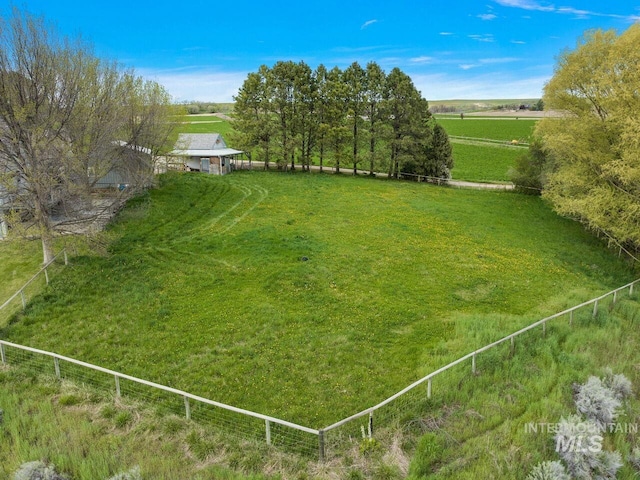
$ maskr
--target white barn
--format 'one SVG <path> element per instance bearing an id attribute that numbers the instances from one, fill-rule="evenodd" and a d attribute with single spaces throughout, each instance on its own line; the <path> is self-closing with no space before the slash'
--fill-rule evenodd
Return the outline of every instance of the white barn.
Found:
<path id="1" fill-rule="evenodd" d="M 232 167 L 232 161 L 244 152 L 228 148 L 224 140 L 221 135 L 217 133 L 203 134 L 189 134 L 181 133 L 174 149 L 169 156 L 182 157 L 185 168 L 191 171 L 198 171 L 210 174 L 223 175 L 230 172 Z"/>

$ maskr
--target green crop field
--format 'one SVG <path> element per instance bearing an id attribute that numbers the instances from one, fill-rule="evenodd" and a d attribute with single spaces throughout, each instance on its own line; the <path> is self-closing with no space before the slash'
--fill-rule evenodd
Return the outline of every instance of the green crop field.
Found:
<path id="1" fill-rule="evenodd" d="M 584 299 L 625 283 L 632 273 L 574 222 L 559 218 L 538 198 L 495 192 L 457 190 L 417 184 L 346 176 L 239 172 L 224 177 L 190 174 L 162 176 L 161 187 L 131 202 L 111 229 L 112 243 L 107 256 L 87 255 L 78 258 L 0 334 L 5 339 L 53 351 L 241 407 L 319 428 L 384 399 L 444 362 L 431 354 L 442 342 L 455 340 L 456 319 L 469 316 L 495 325 L 489 336 L 496 338 L 557 309 L 572 292 Z M 470 345 L 459 345 L 450 355 L 466 353 Z"/>
<path id="2" fill-rule="evenodd" d="M 454 165 L 452 172 L 452 179 L 479 182 L 505 182 L 509 181 L 508 170 L 514 166 L 516 158 L 526 152 L 526 145 L 529 141 L 537 120 L 522 120 L 494 118 L 488 119 L 469 118 L 464 120 L 448 118 L 438 118 L 437 122 L 445 127 L 453 147 Z M 513 140 L 517 141 L 517 145 L 512 144 Z"/>
<path id="3" fill-rule="evenodd" d="M 438 118 L 438 123 L 442 125 L 450 136 L 457 136 L 481 139 L 486 139 L 502 141 L 508 143 L 515 139 L 521 142 L 527 143 L 532 133 L 537 120 L 525 119 L 520 119 L 516 120 L 512 118 L 505 119 L 497 118 L 465 118 L 464 120 L 456 119 Z"/>

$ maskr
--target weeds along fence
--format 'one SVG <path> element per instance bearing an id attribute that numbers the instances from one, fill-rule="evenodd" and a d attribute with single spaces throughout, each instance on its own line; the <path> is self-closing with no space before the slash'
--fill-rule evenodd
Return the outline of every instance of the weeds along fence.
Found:
<path id="1" fill-rule="evenodd" d="M 33 297 L 41 289 L 43 278 L 46 285 L 50 279 L 50 273 L 62 265 L 68 265 L 68 256 L 65 248 L 46 264 L 29 280 L 16 292 L 0 306 L 0 326 L 4 324 L 12 314 L 19 310 L 20 307 L 25 310 L 29 299 Z"/>
<path id="2" fill-rule="evenodd" d="M 516 341 L 529 345 L 528 339 L 533 340 L 532 336 L 545 336 L 549 322 L 563 318 L 571 325 L 579 318 L 596 317 L 600 309 L 613 307 L 626 291 L 631 298 L 640 279 L 632 282 L 600 296 L 535 322 L 513 333 L 473 351 L 432 372 L 376 405 L 335 423 L 320 430 L 324 440 L 324 454 L 330 457 L 343 450 L 345 441 L 361 438 L 374 433 L 376 429 L 394 427 L 411 428 L 411 423 L 428 411 L 429 407 L 437 403 L 436 396 L 446 397 L 448 401 L 455 401 L 455 391 L 459 391 L 465 383 L 476 381 L 479 361 L 485 367 L 504 367 L 505 357 L 510 358 L 515 353 Z M 440 386 L 444 391 L 437 392 Z"/>
<path id="3" fill-rule="evenodd" d="M 376 405 L 324 428 L 315 429 L 211 400 L 179 390 L 57 354 L 0 340 L 0 358 L 2 365 L 20 366 L 32 371 L 96 387 L 101 390 L 114 393 L 116 397 L 124 396 L 142 400 L 156 407 L 160 413 L 180 415 L 204 425 L 218 428 L 227 436 L 234 437 L 242 441 L 255 440 L 295 453 L 317 458 L 321 461 L 338 456 L 355 440 L 360 440 L 363 436 L 374 435 L 378 429 L 409 425 L 421 417 L 438 398 L 451 401 L 464 383 L 469 384 L 471 389 L 478 388 L 482 378 L 477 376 L 479 362 L 484 367 L 504 368 L 505 349 L 509 359 L 514 353 L 516 341 L 528 345 L 524 351 L 529 352 L 531 343 L 525 340 L 547 334 L 547 323 L 563 318 L 571 325 L 580 318 L 597 316 L 599 309 L 612 307 L 625 291 L 631 297 L 640 279 L 605 294 L 540 320 L 463 356 L 421 378 L 397 393 Z M 11 298 L 20 297 L 26 285 Z"/>

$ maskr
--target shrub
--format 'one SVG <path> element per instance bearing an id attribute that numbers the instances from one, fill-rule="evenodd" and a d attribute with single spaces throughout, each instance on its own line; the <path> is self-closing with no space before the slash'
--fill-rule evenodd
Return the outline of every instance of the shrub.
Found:
<path id="1" fill-rule="evenodd" d="M 536 465 L 527 477 L 527 480 L 571 480 L 565 468 L 560 461 L 547 461 Z"/>
<path id="2" fill-rule="evenodd" d="M 632 384 L 630 380 L 622 374 L 615 374 L 608 368 L 602 383 L 613 392 L 615 398 L 621 401 L 632 395 Z"/>
<path id="3" fill-rule="evenodd" d="M 579 386 L 575 401 L 576 407 L 578 411 L 586 416 L 590 420 L 596 423 L 599 427 L 604 428 L 608 425 L 614 422 L 618 414 L 617 410 L 621 405 L 621 401 L 617 398 L 613 390 L 604 385 L 601 379 L 591 376 L 584 385 Z"/>
<path id="4" fill-rule="evenodd" d="M 139 466 L 136 466 L 126 472 L 120 473 L 113 476 L 106 480 L 143 480 L 141 475 Z"/>
<path id="5" fill-rule="evenodd" d="M 586 480 L 593 479 L 603 480 L 615 478 L 617 470 L 622 466 L 621 455 L 617 452 L 609 452 L 601 450 L 603 439 L 600 428 L 595 422 L 588 420 L 584 421 L 577 414 L 561 419 L 555 436 L 556 450 L 565 462 L 569 473 L 573 478 Z"/>
<path id="6" fill-rule="evenodd" d="M 628 456 L 628 460 L 632 467 L 638 472 L 640 472 L 640 447 L 634 447 L 632 451 Z"/>
<path id="7" fill-rule="evenodd" d="M 57 473 L 54 465 L 47 465 L 40 461 L 32 461 L 21 465 L 14 475 L 14 480 L 67 480 L 65 477 Z"/>

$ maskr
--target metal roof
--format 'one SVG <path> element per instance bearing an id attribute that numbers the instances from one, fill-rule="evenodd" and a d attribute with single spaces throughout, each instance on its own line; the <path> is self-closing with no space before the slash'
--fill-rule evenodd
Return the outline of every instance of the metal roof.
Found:
<path id="1" fill-rule="evenodd" d="M 216 133 L 195 134 L 181 133 L 179 136 L 175 146 L 176 150 L 205 150 L 224 149 L 228 147 L 220 134 Z"/>
<path id="2" fill-rule="evenodd" d="M 226 156 L 243 153 L 242 151 L 237 150 L 229 148 L 221 148 L 217 149 L 197 149 L 175 150 L 171 152 L 171 155 L 176 156 L 201 157 Z"/>

